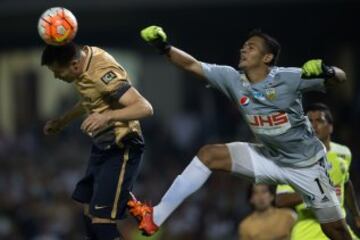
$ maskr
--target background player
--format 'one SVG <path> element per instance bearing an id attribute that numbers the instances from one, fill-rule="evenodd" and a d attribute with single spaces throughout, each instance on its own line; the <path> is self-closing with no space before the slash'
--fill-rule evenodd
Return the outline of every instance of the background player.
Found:
<path id="1" fill-rule="evenodd" d="M 124 218 L 127 200 L 138 171 L 139 164 L 143 153 L 144 144 L 140 126 L 138 120 L 153 114 L 151 105 L 130 83 L 127 73 L 122 66 L 118 64 L 112 56 L 100 48 L 87 46 L 80 47 L 72 43 L 60 47 L 48 46 L 43 50 L 41 64 L 46 66 L 54 73 L 54 77 L 74 85 L 82 98 L 74 108 L 55 120 L 48 121 L 44 128 L 45 134 L 54 134 L 60 132 L 68 123 L 85 113 L 86 117 L 81 126 L 82 131 L 92 137 L 93 143 L 91 154 L 85 176 L 79 181 L 73 194 L 73 199 L 84 204 L 84 218 L 86 225 L 87 239 L 95 239 L 104 240 L 121 239 L 116 226 L 116 220 Z"/>
<path id="2" fill-rule="evenodd" d="M 253 239 L 262 240 L 271 240 L 275 239 L 282 240 L 286 240 L 290 239 L 291 232 L 296 220 L 296 214 L 291 210 L 287 210 L 274 207 L 275 195 L 275 187 L 265 184 L 253 184 L 249 191 L 249 199 L 254 211 L 239 224 L 239 240 L 249 240 Z"/>
<path id="3" fill-rule="evenodd" d="M 170 61 L 179 67 L 200 77 L 207 80 L 211 85 L 219 90 L 235 103 L 257 138 L 262 143 L 261 145 L 238 142 L 227 144 L 216 144 L 203 146 L 186 168 L 175 180 L 162 199 L 160 203 L 153 208 L 135 200 L 129 202 L 131 213 L 140 220 L 139 228 L 147 234 L 153 234 L 175 209 L 191 194 L 200 188 L 206 181 L 214 169 L 244 175 L 258 182 L 275 183 L 289 183 L 297 189 L 312 209 L 321 223 L 324 231 L 332 239 L 350 239 L 336 195 L 329 182 L 324 165 L 326 152 L 321 142 L 315 136 L 308 121 L 303 114 L 301 100 L 302 92 L 313 90 L 324 90 L 326 83 L 344 82 L 346 78 L 345 74 L 341 69 L 324 65 L 321 60 L 313 60 L 306 63 L 302 69 L 296 68 L 282 68 L 274 67 L 280 52 L 280 44 L 270 36 L 260 32 L 251 33 L 240 51 L 240 59 L 239 66 L 243 72 L 237 71 L 231 67 L 204 63 L 199 61 L 190 55 L 168 44 L 165 32 L 160 27 L 152 26 L 141 31 L 143 39 L 153 45 L 168 57 Z M 321 188 L 316 185 L 315 180 L 320 182 Z M 303 79 L 319 77 L 311 80 Z"/>
<path id="4" fill-rule="evenodd" d="M 331 141 L 331 135 L 333 131 L 333 118 L 329 109 L 326 105 L 319 103 L 311 104 L 307 109 L 307 114 L 314 129 L 316 134 L 326 147 L 327 151 L 327 159 L 330 165 L 329 174 L 330 178 L 336 189 L 336 193 L 338 197 L 344 215 L 346 214 L 345 205 L 346 205 L 355 221 L 357 227 L 359 228 L 360 214 L 351 180 L 349 178 L 349 172 L 351 160 L 351 153 L 348 147 Z M 287 185 L 279 185 L 277 188 L 277 195 L 276 202 L 277 206 L 295 208 L 298 214 L 298 220 L 292 232 L 292 239 L 296 240 L 297 239 L 310 240 L 315 239 L 319 240 L 324 239 L 328 239 L 323 233 L 319 223 L 309 209 L 306 209 L 301 196 L 295 192 L 291 186 Z M 352 235 L 353 239 L 358 239 L 353 232 L 349 228 Z"/>

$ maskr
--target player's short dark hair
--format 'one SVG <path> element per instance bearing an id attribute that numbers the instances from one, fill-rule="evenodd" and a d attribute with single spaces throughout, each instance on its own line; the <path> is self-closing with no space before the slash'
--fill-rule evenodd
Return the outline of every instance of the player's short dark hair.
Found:
<path id="1" fill-rule="evenodd" d="M 259 37 L 264 40 L 266 53 L 270 53 L 274 56 L 270 63 L 267 65 L 273 66 L 277 64 L 281 50 L 281 46 L 279 42 L 274 38 L 266 33 L 262 32 L 261 29 L 253 29 L 248 35 L 247 39 L 249 39 L 252 37 Z"/>
<path id="2" fill-rule="evenodd" d="M 77 59 L 80 57 L 80 47 L 76 44 L 72 42 L 69 43 L 61 46 L 59 46 L 47 45 L 43 51 L 42 54 L 41 61 L 41 65 L 46 65 L 48 66 L 56 63 L 57 64 L 61 66 L 65 66 L 69 65 L 72 60 Z"/>
<path id="3" fill-rule="evenodd" d="M 277 185 L 272 185 L 264 183 L 260 183 L 258 184 L 254 183 L 250 185 L 248 189 L 247 196 L 248 201 L 250 201 L 251 198 L 253 194 L 254 188 L 257 185 L 262 185 L 267 186 L 269 192 L 273 197 L 274 195 L 274 201 L 272 203 L 273 207 L 275 204 L 276 186 Z"/>
<path id="4" fill-rule="evenodd" d="M 328 123 L 333 124 L 334 121 L 333 118 L 332 114 L 328 106 L 323 103 L 321 103 L 317 102 L 319 103 L 314 103 L 309 105 L 306 109 L 306 113 L 310 112 L 311 111 L 319 111 L 324 113 L 325 115 L 325 119 L 326 119 Z"/>

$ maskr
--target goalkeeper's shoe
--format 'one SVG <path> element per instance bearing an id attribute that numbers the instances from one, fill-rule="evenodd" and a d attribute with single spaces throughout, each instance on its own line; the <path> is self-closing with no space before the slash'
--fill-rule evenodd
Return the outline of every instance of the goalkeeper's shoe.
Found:
<path id="1" fill-rule="evenodd" d="M 153 207 L 148 204 L 144 203 L 142 203 L 134 198 L 130 199 L 127 204 L 129 208 L 129 213 L 137 219 L 139 223 L 138 227 L 140 231 L 142 231 L 143 235 L 150 236 L 154 234 L 158 231 L 159 227 L 154 223 L 153 218 Z"/>

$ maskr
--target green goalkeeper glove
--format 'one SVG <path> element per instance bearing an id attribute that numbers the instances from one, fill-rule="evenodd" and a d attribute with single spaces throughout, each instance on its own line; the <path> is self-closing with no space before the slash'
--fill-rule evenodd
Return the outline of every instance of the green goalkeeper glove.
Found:
<path id="1" fill-rule="evenodd" d="M 164 54 L 168 53 L 171 47 L 171 46 L 167 41 L 167 36 L 163 29 L 161 27 L 157 26 L 150 26 L 143 29 L 140 34 L 141 34 L 142 39 L 151 45 L 159 50 L 160 54 Z"/>
<path id="2" fill-rule="evenodd" d="M 322 60 L 318 59 L 314 60 L 310 60 L 305 63 L 302 68 L 302 78 L 306 79 L 315 78 L 323 78 L 327 79 L 331 78 L 335 76 L 335 72 L 333 68 L 324 64 Z"/>

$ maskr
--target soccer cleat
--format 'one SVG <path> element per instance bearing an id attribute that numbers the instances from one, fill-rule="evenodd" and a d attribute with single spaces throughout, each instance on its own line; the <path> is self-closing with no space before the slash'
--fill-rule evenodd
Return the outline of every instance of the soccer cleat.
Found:
<path id="1" fill-rule="evenodd" d="M 136 218 L 136 219 L 141 220 L 141 218 L 143 214 L 143 212 L 147 210 L 146 208 L 145 210 L 143 205 L 140 201 L 134 200 L 129 200 L 127 204 L 129 208 L 129 213 Z"/>
<path id="2" fill-rule="evenodd" d="M 128 201 L 127 205 L 128 205 L 129 209 L 129 213 L 137 219 L 139 223 L 138 228 L 142 231 L 144 235 L 149 236 L 153 235 L 154 234 L 158 231 L 159 227 L 154 223 L 153 218 L 153 206 L 152 208 L 149 204 L 143 203 L 139 201 L 131 194 L 132 195 L 132 199 Z"/>
<path id="3" fill-rule="evenodd" d="M 142 219 L 141 220 L 139 223 L 139 228 L 143 233 L 143 235 L 150 236 L 154 234 L 158 231 L 159 227 L 154 223 L 153 218 L 153 207 L 149 207 L 150 209 L 150 211 L 143 215 Z"/>

